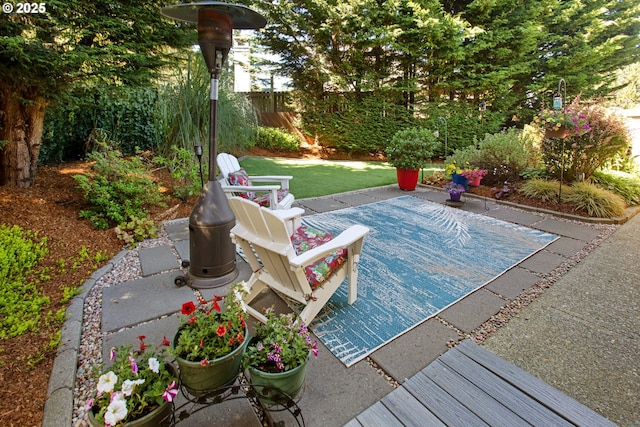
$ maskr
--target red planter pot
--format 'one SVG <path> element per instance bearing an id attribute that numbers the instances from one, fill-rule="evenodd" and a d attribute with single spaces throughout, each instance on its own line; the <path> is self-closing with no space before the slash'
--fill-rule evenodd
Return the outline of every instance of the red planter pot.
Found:
<path id="1" fill-rule="evenodd" d="M 419 170 L 410 170 L 397 168 L 397 176 L 398 184 L 400 189 L 406 191 L 412 191 L 416 189 L 419 174 Z"/>
<path id="2" fill-rule="evenodd" d="M 469 178 L 469 186 L 476 187 L 480 186 L 480 184 L 482 177 L 478 176 L 479 177 L 475 177 Z"/>

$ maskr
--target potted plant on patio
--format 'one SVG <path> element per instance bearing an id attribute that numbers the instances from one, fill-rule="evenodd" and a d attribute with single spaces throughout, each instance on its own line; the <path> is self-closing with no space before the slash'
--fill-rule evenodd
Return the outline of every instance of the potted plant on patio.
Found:
<path id="1" fill-rule="evenodd" d="M 445 183 L 444 189 L 449 193 L 450 199 L 448 199 L 452 202 L 460 202 L 461 194 L 465 192 L 465 191 L 464 187 L 460 184 L 455 183 L 451 181 L 446 184 Z"/>
<path id="2" fill-rule="evenodd" d="M 487 170 L 476 168 L 467 168 L 460 172 L 463 177 L 467 178 L 469 182 L 468 185 L 474 187 L 479 186 L 482 179 L 487 173 Z"/>
<path id="3" fill-rule="evenodd" d="M 424 167 L 437 150 L 440 144 L 433 132 L 425 128 L 415 127 L 399 130 L 394 135 L 385 150 L 387 157 L 387 161 L 396 168 L 399 187 L 403 190 L 408 191 L 415 190 L 417 183 L 420 168 Z"/>
<path id="4" fill-rule="evenodd" d="M 110 365 L 99 374 L 96 389 L 96 396 L 87 403 L 89 423 L 93 426 L 169 426 L 171 421 L 171 403 L 178 393 L 177 376 L 175 370 L 165 359 L 164 351 L 151 348 L 144 343 L 145 336 L 140 336 L 140 348 L 135 352 L 131 346 L 123 346 L 110 352 Z"/>
<path id="5" fill-rule="evenodd" d="M 248 370 L 251 384 L 256 391 L 260 400 L 266 405 L 285 404 L 299 393 L 306 377 L 307 364 L 311 352 L 317 358 L 318 351 L 317 342 L 313 340 L 307 327 L 300 318 L 291 313 L 278 315 L 270 308 L 265 311 L 266 323 L 257 325 L 255 336 L 251 338 L 243 358 L 243 367 Z"/>
<path id="6" fill-rule="evenodd" d="M 233 383 L 238 375 L 248 331 L 245 319 L 246 307 L 242 299 L 249 292 L 244 281 L 234 284 L 226 297 L 214 296 L 209 302 L 196 290 L 198 306 L 190 301 L 183 304 L 181 312 L 184 316 L 173 340 L 172 352 L 179 366 L 182 384 L 190 394 L 197 396 L 220 387 Z"/>
<path id="7" fill-rule="evenodd" d="M 534 117 L 534 124 L 545 132 L 545 137 L 550 138 L 563 138 L 574 135 L 580 135 L 590 130 L 591 128 L 584 115 L 579 114 L 571 110 L 561 111 L 563 110 L 550 110 L 546 109 Z"/>

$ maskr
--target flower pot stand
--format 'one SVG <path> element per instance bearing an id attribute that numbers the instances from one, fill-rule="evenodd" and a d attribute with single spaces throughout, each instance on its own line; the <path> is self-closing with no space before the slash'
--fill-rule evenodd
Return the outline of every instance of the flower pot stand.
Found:
<path id="1" fill-rule="evenodd" d="M 464 201 L 460 200 L 455 201 L 450 199 L 447 199 L 444 203 L 448 206 L 459 208 L 463 206 L 464 205 Z"/>
<path id="2" fill-rule="evenodd" d="M 290 424 L 287 420 L 286 425 L 293 425 L 304 426 L 305 424 L 301 409 L 297 404 L 298 399 L 294 400 L 272 388 L 267 390 L 272 394 L 277 392 L 279 404 L 273 405 L 266 405 L 260 400 L 261 394 L 256 391 L 256 385 L 252 384 L 244 372 L 240 372 L 237 381 L 232 384 L 221 386 L 214 389 L 200 392 L 198 396 L 194 396 L 190 394 L 188 389 L 181 384 L 180 389 L 181 395 L 187 400 L 183 403 L 175 406 L 173 416 L 175 423 L 179 423 L 193 414 L 203 411 L 209 406 L 239 399 L 249 399 L 254 409 L 258 407 L 261 413 L 259 417 L 264 417 L 264 420 L 270 425 L 277 425 L 271 416 L 271 412 L 286 413 L 293 419 Z"/>

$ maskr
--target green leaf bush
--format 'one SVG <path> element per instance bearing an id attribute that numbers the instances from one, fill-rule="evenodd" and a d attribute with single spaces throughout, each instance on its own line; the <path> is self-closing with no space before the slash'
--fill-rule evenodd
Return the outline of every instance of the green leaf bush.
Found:
<path id="1" fill-rule="evenodd" d="M 446 159 L 445 163 L 449 164 L 454 162 L 461 167 L 475 167 L 487 170 L 488 174 L 483 179 L 483 183 L 487 185 L 517 180 L 521 171 L 531 166 L 535 166 L 538 157 L 534 138 L 526 132 L 514 128 L 510 128 L 504 131 L 493 134 L 488 134 L 478 144 L 474 144 L 463 149 L 459 149 Z"/>
<path id="2" fill-rule="evenodd" d="M 142 160 L 136 156 L 124 158 L 118 150 L 106 149 L 89 154 L 89 159 L 95 162 L 91 167 L 92 173 L 74 176 L 87 201 L 91 204 L 91 208 L 81 211 L 81 217 L 89 219 L 97 229 L 103 229 L 135 219 L 148 218 L 148 208 L 153 205 L 164 205 L 159 185 L 152 180 L 149 170 Z"/>
<path id="3" fill-rule="evenodd" d="M 272 127 L 262 126 L 258 128 L 258 136 L 256 146 L 267 149 L 290 151 L 296 152 L 300 150 L 299 142 L 299 138 L 295 135 L 283 129 Z"/>
<path id="4" fill-rule="evenodd" d="M 429 129 L 416 127 L 406 128 L 395 133 L 385 151 L 387 155 L 387 161 L 393 166 L 400 169 L 414 170 L 424 167 L 435 153 L 439 150 L 440 144 L 433 132 Z"/>

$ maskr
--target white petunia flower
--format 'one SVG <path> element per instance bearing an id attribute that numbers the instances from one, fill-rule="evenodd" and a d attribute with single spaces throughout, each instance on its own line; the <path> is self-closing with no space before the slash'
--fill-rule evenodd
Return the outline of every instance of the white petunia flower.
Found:
<path id="1" fill-rule="evenodd" d="M 149 358 L 148 361 L 149 369 L 156 374 L 159 373 L 160 364 L 157 358 L 153 357 L 151 358 Z"/>
<path id="2" fill-rule="evenodd" d="M 131 396 L 134 390 L 136 385 L 144 384 L 145 380 L 146 379 L 139 379 L 134 381 L 130 380 L 125 380 L 122 385 L 122 393 L 126 396 Z"/>
<path id="3" fill-rule="evenodd" d="M 99 377 L 98 386 L 97 384 L 97 389 L 99 393 L 109 393 L 113 391 L 114 387 L 118 380 L 118 378 L 113 371 L 109 371 Z"/>
<path id="4" fill-rule="evenodd" d="M 104 417 L 105 424 L 111 425 L 115 425 L 126 417 L 128 412 L 126 406 L 126 401 L 119 399 L 113 399 L 107 408 Z"/>

